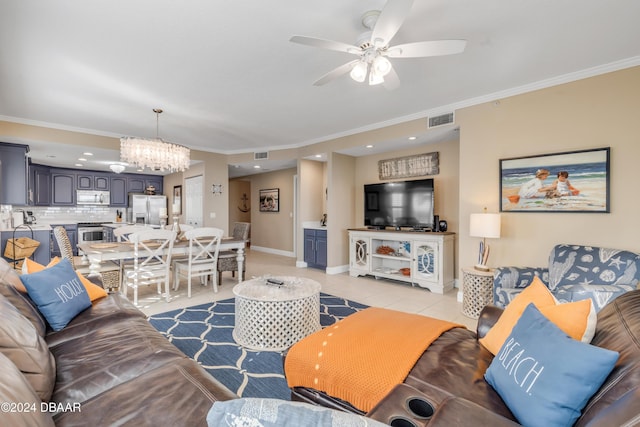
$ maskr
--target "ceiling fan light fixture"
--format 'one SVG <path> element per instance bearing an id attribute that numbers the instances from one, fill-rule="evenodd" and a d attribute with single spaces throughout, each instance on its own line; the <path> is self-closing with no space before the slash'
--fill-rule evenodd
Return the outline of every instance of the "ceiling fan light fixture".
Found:
<path id="1" fill-rule="evenodd" d="M 363 61 L 361 61 L 356 64 L 352 69 L 350 73 L 351 78 L 357 82 L 364 82 L 366 78 L 368 67 L 367 63 Z"/>
<path id="2" fill-rule="evenodd" d="M 369 84 L 370 86 L 379 84 L 384 83 L 384 76 L 380 74 L 372 67 L 372 68 L 369 74 Z"/>
<path id="3" fill-rule="evenodd" d="M 372 66 L 376 73 L 382 76 L 386 76 L 391 70 L 392 65 L 388 59 L 385 56 L 379 55 L 374 59 Z"/>

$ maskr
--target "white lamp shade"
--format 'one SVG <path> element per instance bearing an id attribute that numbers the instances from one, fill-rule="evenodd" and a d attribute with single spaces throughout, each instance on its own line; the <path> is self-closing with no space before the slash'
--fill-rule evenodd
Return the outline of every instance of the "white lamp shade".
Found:
<path id="1" fill-rule="evenodd" d="M 470 215 L 470 237 L 493 238 L 500 238 L 501 219 L 501 215 L 496 213 L 479 213 Z"/>
<path id="2" fill-rule="evenodd" d="M 356 81 L 359 82 L 364 82 L 367 74 L 368 68 L 368 67 L 367 63 L 363 62 L 358 62 L 353 68 L 350 73 L 351 78 Z"/>

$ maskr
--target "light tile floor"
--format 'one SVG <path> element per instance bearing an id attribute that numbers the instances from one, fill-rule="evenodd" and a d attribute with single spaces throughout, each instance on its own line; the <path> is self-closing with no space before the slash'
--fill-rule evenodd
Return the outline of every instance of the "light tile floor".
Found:
<path id="1" fill-rule="evenodd" d="M 321 270 L 296 267 L 294 258 L 248 250 L 246 278 L 265 275 L 301 276 L 313 279 L 320 283 L 322 292 L 341 297 L 372 306 L 381 307 L 429 316 L 462 324 L 475 331 L 477 321 L 461 314 L 461 304 L 457 300 L 458 288 L 443 295 L 433 293 L 426 289 L 399 282 L 363 276 L 355 278 L 346 273 L 335 275 L 327 275 Z M 186 279 L 182 280 L 179 289 L 171 292 L 170 302 L 166 302 L 164 298 L 157 294 L 155 287 L 143 288 L 139 289 L 139 305 L 144 314 L 151 315 L 176 309 L 234 297 L 231 290 L 238 280 L 227 271 L 222 278 L 222 283 L 218 285 L 219 291 L 214 293 L 210 285 L 204 288 L 197 278 L 192 284 L 192 297 L 188 299 Z M 132 290 L 128 290 L 128 296 L 132 299 Z"/>

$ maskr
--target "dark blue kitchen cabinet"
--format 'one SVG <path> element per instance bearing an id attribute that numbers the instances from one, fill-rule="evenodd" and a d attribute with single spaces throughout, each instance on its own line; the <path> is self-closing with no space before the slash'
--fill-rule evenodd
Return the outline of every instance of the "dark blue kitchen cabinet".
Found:
<path id="1" fill-rule="evenodd" d="M 67 171 L 58 171 L 52 168 L 51 173 L 52 190 L 51 195 L 51 206 L 71 206 L 75 205 L 76 187 L 76 175 Z"/>
<path id="2" fill-rule="evenodd" d="M 110 189 L 110 178 L 108 174 L 106 174 L 96 173 L 94 177 L 94 189 L 98 191 L 109 191 Z"/>
<path id="3" fill-rule="evenodd" d="M 137 193 L 141 194 L 144 193 L 145 185 L 145 177 L 140 175 L 128 175 L 127 178 L 127 191 L 133 193 Z"/>
<path id="4" fill-rule="evenodd" d="M 115 207 L 127 207 L 128 202 L 127 195 L 127 178 L 124 176 L 112 176 L 110 179 L 110 206 Z"/>
<path id="5" fill-rule="evenodd" d="M 31 165 L 29 168 L 29 204 L 37 206 L 49 206 L 51 202 L 51 176 L 49 167 L 37 165 Z"/>
<path id="6" fill-rule="evenodd" d="M 77 189 L 82 190 L 88 190 L 109 191 L 110 185 L 109 175 L 102 173 L 97 173 L 90 171 L 79 173 L 77 175 Z"/>
<path id="7" fill-rule="evenodd" d="M 18 144 L 0 143 L 0 204 L 15 205 L 28 205 L 27 194 L 27 153 L 29 150 L 28 146 Z"/>
<path id="8" fill-rule="evenodd" d="M 151 186 L 153 186 L 157 195 L 162 195 L 163 193 L 163 177 L 161 176 L 147 176 L 145 179 L 145 189 Z"/>
<path id="9" fill-rule="evenodd" d="M 308 229 L 304 229 L 304 261 L 307 263 L 308 267 L 325 269 L 327 265 L 327 234 L 326 230 Z"/>
<path id="10" fill-rule="evenodd" d="M 142 175 L 130 174 L 127 175 L 128 183 L 128 192 L 135 193 L 144 193 L 149 186 L 154 186 L 156 194 L 160 195 L 163 194 L 163 176 L 147 175 Z"/>
<path id="11" fill-rule="evenodd" d="M 76 190 L 110 191 L 110 200 L 109 207 L 126 208 L 128 204 L 128 193 L 143 193 L 148 186 L 153 185 L 156 190 L 156 194 L 163 194 L 163 176 L 136 174 L 119 174 L 97 171 L 60 168 L 37 164 L 30 164 L 25 175 L 25 180 L 17 180 L 11 188 L 19 188 L 22 182 L 26 184 L 25 197 L 25 202 L 13 203 L 19 205 L 52 206 L 76 206 Z M 0 143 L 0 149 L 10 147 L 14 148 L 17 144 L 6 144 Z M 24 157 L 26 152 L 24 146 L 18 146 L 22 148 L 20 158 Z M 4 151 L 0 150 L 0 162 L 3 158 Z M 6 180 L 2 179 L 2 188 L 4 188 Z M 0 179 L 5 177 L 1 169 Z M 16 163 L 16 159 L 12 158 L 11 163 Z M 10 150 L 13 155 L 15 150 Z"/>

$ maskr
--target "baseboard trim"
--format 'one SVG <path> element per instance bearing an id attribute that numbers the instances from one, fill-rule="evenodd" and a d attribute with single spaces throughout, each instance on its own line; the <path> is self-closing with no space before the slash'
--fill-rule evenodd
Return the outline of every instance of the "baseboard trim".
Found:
<path id="1" fill-rule="evenodd" d="M 279 255 L 284 256 L 290 257 L 294 258 L 295 256 L 294 252 L 281 250 L 271 248 L 263 247 L 253 245 L 252 244 L 251 249 L 252 250 Z"/>
<path id="2" fill-rule="evenodd" d="M 308 264 L 304 261 L 298 261 L 300 260 L 296 261 L 296 267 L 299 268 L 307 268 L 308 266 Z"/>
<path id="3" fill-rule="evenodd" d="M 331 267 L 327 267 L 325 271 L 327 275 L 332 275 L 341 274 L 349 271 L 349 266 L 347 265 L 343 265 L 341 266 Z"/>

